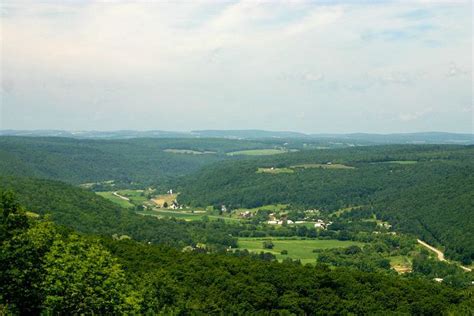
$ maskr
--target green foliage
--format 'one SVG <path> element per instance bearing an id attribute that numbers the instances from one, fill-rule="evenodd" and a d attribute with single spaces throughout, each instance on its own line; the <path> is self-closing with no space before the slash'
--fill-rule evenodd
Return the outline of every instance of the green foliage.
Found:
<path id="1" fill-rule="evenodd" d="M 474 279 L 474 273 L 467 273 L 457 266 L 446 262 L 441 262 L 435 259 L 431 258 L 424 254 L 418 254 L 413 260 L 413 272 L 412 277 L 418 277 L 422 276 L 430 279 L 439 278 L 443 279 L 443 282 L 451 285 L 457 287 L 471 287 Z"/>
<path id="2" fill-rule="evenodd" d="M 118 242 L 104 239 L 104 244 L 117 256 L 137 287 L 142 288 L 145 294 L 141 312 L 158 313 L 213 314 L 306 314 L 310 315 L 329 314 L 419 314 L 442 314 L 448 310 L 461 310 L 469 307 L 470 294 L 462 292 L 432 281 L 399 277 L 394 274 L 371 273 L 343 268 L 331 269 L 323 265 L 315 266 L 304 266 L 290 260 L 281 263 L 257 259 L 253 256 L 244 252 L 238 252 L 234 254 L 202 254 L 194 252 L 182 252 L 168 248 L 142 245 L 129 241 Z"/>
<path id="3" fill-rule="evenodd" d="M 1 213 L 1 230 L 9 232 L 2 235 L 0 247 L 0 305 L 7 307 L 10 312 L 21 314 L 37 314 L 42 310 L 46 310 L 50 313 L 72 314 L 117 313 L 136 310 L 139 302 L 127 285 L 125 275 L 122 269 L 105 249 L 101 245 L 89 243 L 75 235 L 62 234 L 50 221 L 38 220 L 29 220 L 10 194 L 4 194 L 0 197 Z M 16 223 L 19 217 L 23 217 L 21 226 L 15 226 L 9 225 L 13 218 Z"/>
<path id="4" fill-rule="evenodd" d="M 138 298 L 133 297 L 127 287 L 125 274 L 114 258 L 111 257 L 110 253 L 97 244 L 85 242 L 76 235 L 72 235 L 66 240 L 57 239 L 53 243 L 45 257 L 43 266 L 45 273 L 41 286 L 45 296 L 43 307 L 54 314 L 113 314 L 122 313 L 133 310 L 132 302 L 138 303 Z"/>
<path id="5" fill-rule="evenodd" d="M 362 205 L 378 218 L 389 222 L 395 230 L 411 233 L 433 244 L 446 246 L 446 256 L 469 264 L 474 258 L 474 191 L 474 146 L 418 146 L 396 145 L 317 151 L 305 151 L 256 159 L 249 159 L 236 162 L 222 162 L 203 169 L 182 184 L 179 202 L 196 206 L 217 205 L 232 205 L 236 208 L 253 208 L 274 203 L 291 204 L 292 208 L 311 209 L 319 209 L 326 215 L 345 208 Z M 328 162 L 355 167 L 354 169 L 304 168 L 295 169 L 295 173 L 283 173 L 268 175 L 256 172 L 260 168 L 269 168 L 275 166 L 282 168 L 305 164 L 324 164 Z M 409 164 L 387 163 L 390 161 L 417 161 Z"/>
<path id="6" fill-rule="evenodd" d="M 272 241 L 269 241 L 267 240 L 263 242 L 263 248 L 266 249 L 273 249 L 274 245 Z"/>
<path id="7" fill-rule="evenodd" d="M 220 221 L 206 222 L 189 222 L 177 220 L 167 220 L 135 214 L 132 210 L 122 208 L 90 191 L 56 181 L 26 178 L 0 177 L 0 191 L 9 189 L 15 191 L 19 202 L 31 210 L 41 215 L 50 214 L 53 221 L 57 223 L 74 229 L 80 232 L 105 235 L 127 235 L 137 240 L 145 241 L 153 243 L 162 243 L 181 248 L 185 246 L 200 243 L 215 245 L 219 247 L 236 246 L 236 239 L 229 235 L 229 226 Z"/>
<path id="8" fill-rule="evenodd" d="M 238 314 L 379 314 L 383 313 L 427 315 L 469 311 L 472 306 L 470 290 L 460 291 L 442 284 L 416 278 L 404 278 L 394 275 L 371 273 L 339 268 L 332 270 L 323 265 L 304 266 L 290 259 L 278 264 L 272 256 L 252 255 L 245 252 L 204 254 L 197 251 L 185 252 L 164 246 L 154 246 L 125 239 L 119 241 L 104 237 L 99 242 L 92 237 L 85 238 L 57 228 L 49 221 L 25 218 L 25 225 L 8 228 L 8 238 L 1 240 L 0 255 L 0 310 L 18 314 Z M 1 201 L 1 213 L 9 216 L 24 216 L 22 209 L 11 197 L 6 196 L 7 202 Z M 360 249 L 354 247 L 344 250 L 349 255 L 360 254 Z M 4 212 L 3 204 L 11 211 Z M 2 223 L 9 222 L 2 216 Z"/>
<path id="9" fill-rule="evenodd" d="M 232 151 L 249 149 L 274 148 L 274 142 L 239 140 L 211 139 L 149 139 L 145 138 L 114 140 L 85 140 L 50 137 L 0 137 L 0 176 L 18 176 L 44 178 L 58 180 L 74 184 L 91 183 L 93 188 L 101 190 L 110 189 L 111 183 L 105 184 L 100 182 L 113 180 L 113 188 L 135 187 L 142 188 L 149 185 L 153 185 L 168 189 L 171 181 L 196 171 L 206 165 L 225 159 L 235 159 L 225 154 Z M 212 151 L 218 154 L 193 155 L 172 153 L 164 151 L 170 148 L 203 152 Z"/>

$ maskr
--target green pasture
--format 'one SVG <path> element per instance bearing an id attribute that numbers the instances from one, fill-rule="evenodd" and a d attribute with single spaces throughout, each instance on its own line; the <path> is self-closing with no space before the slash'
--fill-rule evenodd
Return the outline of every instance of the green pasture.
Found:
<path id="1" fill-rule="evenodd" d="M 164 152 L 176 154 L 189 154 L 194 155 L 211 154 L 216 154 L 216 152 L 210 151 L 201 151 L 182 149 L 165 149 Z"/>
<path id="2" fill-rule="evenodd" d="M 353 245 L 363 246 L 363 243 L 352 241 L 326 240 L 314 239 L 265 238 L 238 238 L 238 245 L 239 249 L 247 249 L 248 251 L 257 253 L 264 252 L 269 252 L 275 255 L 277 259 L 281 261 L 286 258 L 300 259 L 303 264 L 310 263 L 315 263 L 317 255 L 313 250 L 318 249 L 343 248 Z M 273 249 L 266 249 L 262 246 L 264 241 L 272 241 L 274 245 Z M 281 255 L 281 250 L 288 250 L 288 255 Z"/>
<path id="3" fill-rule="evenodd" d="M 123 199 L 114 195 L 113 192 L 96 192 L 96 194 L 97 194 L 112 202 L 125 208 L 131 208 L 135 206 L 129 201 Z"/>
<path id="4" fill-rule="evenodd" d="M 226 154 L 230 156 L 241 155 L 256 156 L 267 155 L 271 155 L 287 153 L 288 152 L 287 150 L 279 149 L 256 149 L 252 150 L 247 150 L 237 151 L 228 153 Z"/>

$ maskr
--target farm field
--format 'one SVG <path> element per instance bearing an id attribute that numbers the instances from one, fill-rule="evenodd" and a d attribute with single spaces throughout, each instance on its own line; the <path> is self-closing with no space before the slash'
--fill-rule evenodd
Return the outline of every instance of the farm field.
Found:
<path id="1" fill-rule="evenodd" d="M 384 161 L 379 163 L 383 163 L 396 164 L 407 165 L 414 164 L 418 163 L 418 161 L 410 160 L 396 160 L 392 161 Z"/>
<path id="2" fill-rule="evenodd" d="M 227 153 L 227 155 L 232 156 L 241 155 L 256 156 L 271 155 L 287 153 L 288 152 L 287 150 L 279 149 L 255 149 L 253 150 L 246 150 L 238 151 Z"/>
<path id="3" fill-rule="evenodd" d="M 315 263 L 317 254 L 312 251 L 316 249 L 345 248 L 354 245 L 362 246 L 363 243 L 352 241 L 326 240 L 314 239 L 303 239 L 257 238 L 239 238 L 238 241 L 239 249 L 246 249 L 251 252 L 259 253 L 262 251 L 274 254 L 279 261 L 281 261 L 286 258 L 297 259 L 301 260 L 302 264 L 311 263 Z M 264 241 L 272 241 L 274 245 L 273 249 L 264 249 L 263 244 Z M 281 255 L 281 250 L 287 250 L 289 255 Z"/>
<path id="4" fill-rule="evenodd" d="M 148 199 L 144 193 L 146 191 L 142 190 L 121 190 L 116 192 L 118 193 L 118 194 L 125 197 L 129 198 L 132 204 L 136 205 L 140 205 L 147 201 Z"/>
<path id="5" fill-rule="evenodd" d="M 237 222 L 241 219 L 231 217 L 212 215 L 210 215 L 205 212 L 199 212 L 193 213 L 189 211 L 175 211 L 164 209 L 156 209 L 152 210 L 137 211 L 137 214 L 149 216 L 154 216 L 160 218 L 167 218 L 165 217 L 180 219 L 188 221 L 202 220 L 204 216 L 211 220 L 222 220 L 230 222 Z"/>
<path id="6" fill-rule="evenodd" d="M 390 257 L 390 264 L 394 270 L 398 272 L 399 273 L 404 273 L 411 272 L 412 270 L 412 264 L 410 260 L 407 256 L 392 256 L 394 257 Z"/>
<path id="7" fill-rule="evenodd" d="M 163 195 L 159 195 L 153 198 L 152 197 L 152 202 L 153 202 L 159 207 L 163 207 L 164 203 L 168 204 L 166 205 L 171 205 L 176 199 L 177 198 L 177 194 L 161 194 Z"/>
<path id="8" fill-rule="evenodd" d="M 290 167 L 295 169 L 299 168 L 306 169 L 316 168 L 329 169 L 355 169 L 355 167 L 349 166 L 342 164 L 301 164 L 299 165 L 295 165 Z"/>
<path id="9" fill-rule="evenodd" d="M 101 196 L 110 201 L 117 204 L 118 205 L 125 208 L 131 208 L 135 206 L 131 203 L 131 202 L 121 198 L 113 194 L 113 192 L 112 192 L 106 191 L 108 192 L 96 192 L 96 194 Z"/>
<path id="10" fill-rule="evenodd" d="M 129 208 L 137 205 L 141 205 L 147 201 L 148 199 L 144 193 L 144 190 L 122 190 L 118 191 L 113 191 L 95 192 L 99 195 L 123 207 Z M 120 196 L 130 199 L 128 201 Z"/>
<path id="11" fill-rule="evenodd" d="M 135 212 L 138 214 L 148 216 L 154 216 L 160 218 L 164 218 L 168 217 L 173 218 L 180 219 L 188 221 L 197 220 L 201 220 L 203 216 L 207 215 L 203 213 L 194 213 L 178 211 L 158 210 L 143 210 L 145 211 L 141 211 Z"/>
<path id="12" fill-rule="evenodd" d="M 216 154 L 216 152 L 212 151 L 199 151 L 183 149 L 164 149 L 163 151 L 168 153 L 179 154 L 189 154 L 194 155 L 211 154 Z"/>
<path id="13" fill-rule="evenodd" d="M 290 173 L 294 173 L 294 170 L 287 168 L 258 168 L 257 172 L 255 173 L 262 173 L 275 174 Z"/>

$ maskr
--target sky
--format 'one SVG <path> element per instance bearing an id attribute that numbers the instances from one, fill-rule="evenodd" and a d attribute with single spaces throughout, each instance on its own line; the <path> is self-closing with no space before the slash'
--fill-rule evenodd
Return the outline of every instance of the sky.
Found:
<path id="1" fill-rule="evenodd" d="M 1 0 L 0 5 L 0 129 L 128 130 L 159 130 L 186 131 L 204 129 L 258 129 L 315 133 L 344 133 L 357 132 L 380 133 L 437 131 L 474 133 L 473 88 L 472 76 L 473 10 L 471 1 L 442 0 L 368 1 L 314 0 L 260 1 L 47 1 Z"/>

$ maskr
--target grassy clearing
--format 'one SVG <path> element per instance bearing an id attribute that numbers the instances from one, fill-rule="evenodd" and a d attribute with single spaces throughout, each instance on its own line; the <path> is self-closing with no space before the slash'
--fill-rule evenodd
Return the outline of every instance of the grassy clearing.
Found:
<path id="1" fill-rule="evenodd" d="M 26 211 L 26 215 L 31 218 L 39 218 L 40 216 L 40 215 L 34 212 L 28 211 Z"/>
<path id="2" fill-rule="evenodd" d="M 135 205 L 142 205 L 145 201 L 149 200 L 148 199 L 145 195 L 143 190 L 120 190 L 122 191 L 117 191 L 118 194 L 122 196 L 124 196 L 130 199 L 130 202 Z"/>
<path id="3" fill-rule="evenodd" d="M 143 210 L 145 211 L 141 211 L 137 212 L 137 214 L 149 216 L 152 216 L 160 218 L 164 218 L 168 217 L 172 218 L 181 219 L 189 221 L 196 220 L 200 220 L 207 214 L 199 213 L 183 212 L 178 211 L 160 210 Z"/>
<path id="4" fill-rule="evenodd" d="M 173 211 L 165 209 L 156 209 L 154 210 L 146 210 L 137 212 L 137 214 L 150 216 L 154 216 L 160 218 L 174 218 L 189 221 L 202 220 L 205 216 L 210 220 L 222 220 L 230 222 L 237 222 L 241 220 L 237 218 L 213 215 L 210 215 L 206 213 L 201 212 L 197 213 L 193 213 L 190 211 Z"/>
<path id="5" fill-rule="evenodd" d="M 92 183 L 87 183 L 79 184 L 79 187 L 90 189 L 91 188 L 95 185 L 105 185 L 114 186 L 114 180 L 109 180 L 100 182 Z"/>
<path id="6" fill-rule="evenodd" d="M 347 212 L 356 211 L 363 206 L 352 206 L 350 207 L 342 208 L 332 213 L 331 214 L 331 215 L 335 215 L 338 216 L 338 217 Z"/>
<path id="7" fill-rule="evenodd" d="M 258 168 L 257 172 L 255 173 L 260 173 L 275 174 L 290 173 L 294 173 L 294 170 L 287 168 L 275 168 L 271 167 L 273 168 Z"/>
<path id="8" fill-rule="evenodd" d="M 164 152 L 176 154 L 188 154 L 195 155 L 212 154 L 216 154 L 216 152 L 210 151 L 199 151 L 183 149 L 165 149 Z"/>
<path id="9" fill-rule="evenodd" d="M 242 208 L 236 209 L 234 213 L 237 214 L 247 211 L 252 212 L 250 213 L 255 213 L 259 210 L 263 210 L 274 211 L 279 212 L 285 210 L 288 206 L 288 204 L 273 204 L 271 205 L 266 205 L 250 209 L 244 208 Z"/>
<path id="10" fill-rule="evenodd" d="M 397 161 L 384 161 L 379 163 L 383 163 L 398 164 L 404 165 L 407 165 L 414 164 L 418 163 L 418 161 L 406 160 L 404 161 L 401 160 Z"/>
<path id="11" fill-rule="evenodd" d="M 97 192 L 95 193 L 101 196 L 122 207 L 126 208 L 130 208 L 134 207 L 134 203 L 133 205 L 131 202 L 121 198 L 113 194 L 113 192 Z"/>
<path id="12" fill-rule="evenodd" d="M 353 245 L 358 245 L 362 247 L 363 243 L 351 241 L 328 240 L 310 239 L 305 239 L 255 238 L 239 238 L 238 241 L 239 249 L 246 249 L 251 252 L 261 253 L 261 251 L 273 253 L 279 261 L 286 259 L 285 258 L 300 259 L 303 264 L 310 263 L 315 263 L 316 261 L 317 254 L 312 252 L 315 249 L 344 248 Z M 263 244 L 264 241 L 272 241 L 274 245 L 274 249 L 264 249 Z M 289 255 L 281 255 L 281 250 L 287 250 Z"/>
<path id="13" fill-rule="evenodd" d="M 290 167 L 293 168 L 310 169 L 314 168 L 331 169 L 355 169 L 355 167 L 349 166 L 342 164 L 299 164 L 301 165 L 295 165 Z"/>
<path id="14" fill-rule="evenodd" d="M 228 153 L 226 154 L 230 156 L 239 155 L 259 156 L 261 155 L 271 155 L 287 153 L 288 152 L 287 150 L 279 149 L 257 149 L 253 150 L 249 150 L 237 151 Z"/>
<path id="15" fill-rule="evenodd" d="M 400 274 L 410 272 L 412 271 L 412 264 L 410 260 L 407 256 L 392 256 L 394 257 L 390 257 L 390 264 L 392 268 Z"/>

